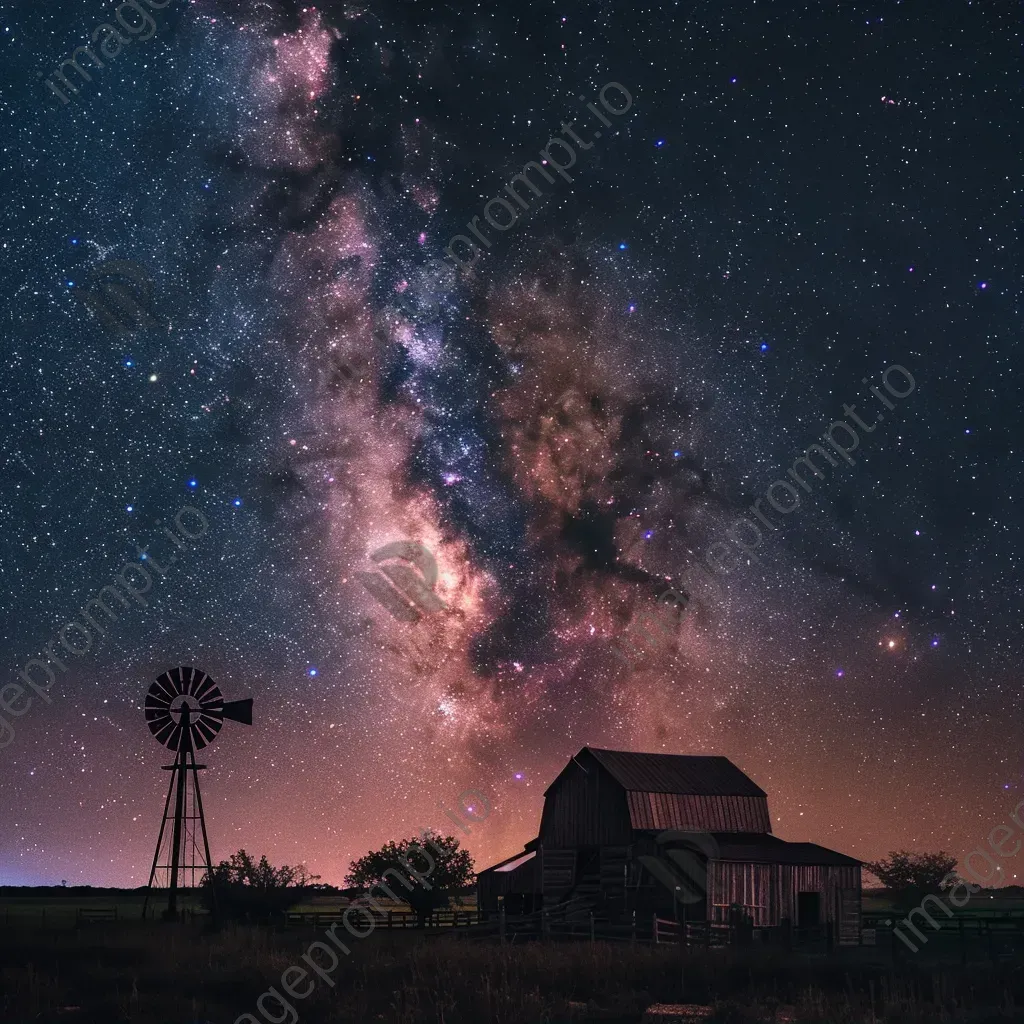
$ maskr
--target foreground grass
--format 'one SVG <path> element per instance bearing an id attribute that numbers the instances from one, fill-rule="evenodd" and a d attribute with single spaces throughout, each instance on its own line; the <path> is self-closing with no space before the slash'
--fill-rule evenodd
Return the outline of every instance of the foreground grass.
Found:
<path id="1" fill-rule="evenodd" d="M 507 946 L 446 936 L 379 933 L 350 943 L 352 951 L 327 981 L 319 980 L 308 999 L 290 1001 L 300 1021 L 315 1024 L 550 1024 L 573 1021 L 637 1022 L 651 1003 L 698 1003 L 714 1006 L 713 1022 L 772 1021 L 776 1006 L 785 1005 L 796 1021 L 860 1024 L 1024 1020 L 1024 961 L 941 969 L 913 962 L 891 969 L 841 961 L 805 961 L 764 950 L 735 953 L 684 954 L 679 948 L 539 943 Z M 256 999 L 272 985 L 281 991 L 281 976 L 320 935 L 245 927 L 205 935 L 198 927 L 131 923 L 67 931 L 0 933 L 0 1022 L 13 1024 L 38 1020 L 77 1024 L 194 1024 L 229 1024 L 246 1012 L 257 1016 Z M 274 999 L 265 1003 L 269 1024 L 291 1024 L 296 1018 Z M 81 1011 L 57 1013 L 68 1005 Z"/>

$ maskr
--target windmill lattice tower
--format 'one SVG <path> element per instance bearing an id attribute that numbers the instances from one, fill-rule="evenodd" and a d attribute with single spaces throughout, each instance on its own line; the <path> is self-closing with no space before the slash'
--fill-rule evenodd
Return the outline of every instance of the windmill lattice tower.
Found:
<path id="1" fill-rule="evenodd" d="M 217 736 L 225 719 L 252 725 L 252 699 L 225 702 L 218 687 L 206 673 L 190 667 L 179 667 L 164 673 L 149 688 L 145 703 L 145 714 L 150 730 L 161 743 L 176 753 L 174 763 L 163 767 L 171 776 L 143 909 L 144 918 L 155 887 L 168 890 L 167 919 L 177 919 L 177 897 L 179 888 L 195 888 L 213 868 L 197 772 L 207 766 L 196 763 L 195 752 L 209 745 Z"/>

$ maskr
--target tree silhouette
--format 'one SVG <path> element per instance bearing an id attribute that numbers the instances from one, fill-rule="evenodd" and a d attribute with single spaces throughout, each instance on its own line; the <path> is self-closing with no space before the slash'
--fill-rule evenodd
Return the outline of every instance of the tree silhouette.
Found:
<path id="1" fill-rule="evenodd" d="M 890 852 L 889 858 L 873 862 L 865 862 L 865 866 L 879 878 L 886 890 L 892 894 L 898 904 L 904 906 L 913 906 L 926 895 L 940 893 L 943 880 L 956 866 L 956 858 L 943 852 L 915 854 L 903 850 Z"/>
<path id="2" fill-rule="evenodd" d="M 345 880 L 348 886 L 367 888 L 374 897 L 374 889 L 380 889 L 407 903 L 416 914 L 418 927 L 424 927 L 430 915 L 435 909 L 448 906 L 450 894 L 468 885 L 474 876 L 472 859 L 468 851 L 461 849 L 457 837 L 424 833 L 424 842 L 414 839 L 390 842 L 377 851 L 372 851 L 352 862 Z"/>

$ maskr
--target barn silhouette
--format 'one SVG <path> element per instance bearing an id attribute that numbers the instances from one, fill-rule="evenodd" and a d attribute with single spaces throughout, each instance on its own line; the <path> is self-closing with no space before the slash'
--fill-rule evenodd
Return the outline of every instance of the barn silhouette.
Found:
<path id="1" fill-rule="evenodd" d="M 655 916 L 688 922 L 734 923 L 740 918 L 755 928 L 819 928 L 839 944 L 859 944 L 861 924 L 861 861 L 810 842 L 787 842 L 772 835 L 767 794 L 726 757 L 626 752 L 583 747 L 546 790 L 539 835 L 515 855 L 482 871 L 477 878 L 480 911 L 525 914 L 559 906 L 612 923 L 635 917 L 645 922 Z"/>

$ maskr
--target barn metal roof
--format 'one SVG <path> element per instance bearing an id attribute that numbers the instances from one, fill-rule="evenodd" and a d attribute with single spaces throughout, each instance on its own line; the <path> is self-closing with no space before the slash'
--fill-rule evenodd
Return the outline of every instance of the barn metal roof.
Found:
<path id="1" fill-rule="evenodd" d="M 726 757 L 627 752 L 585 747 L 587 751 L 628 791 L 699 796 L 733 796 L 766 797 L 766 793 L 759 787 Z"/>
<path id="2" fill-rule="evenodd" d="M 709 796 L 668 793 L 627 791 L 626 796 L 632 829 L 690 829 L 714 832 L 721 831 L 771 833 L 771 826 L 766 797 L 760 796 Z"/>

